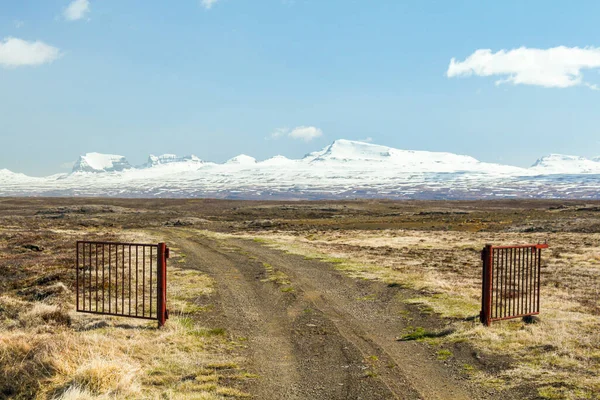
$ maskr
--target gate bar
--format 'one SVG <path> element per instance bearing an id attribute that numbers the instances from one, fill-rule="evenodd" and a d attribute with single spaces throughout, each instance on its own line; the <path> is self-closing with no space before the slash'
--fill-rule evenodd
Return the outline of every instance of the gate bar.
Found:
<path id="1" fill-rule="evenodd" d="M 157 259 L 158 263 L 157 274 L 158 299 L 157 305 L 158 323 L 159 327 L 164 326 L 165 322 L 168 317 L 168 313 L 166 307 L 166 288 L 167 284 L 166 261 L 169 256 L 169 252 L 165 243 L 159 243 L 158 248 L 158 254 Z"/>
<path id="2" fill-rule="evenodd" d="M 480 314 L 480 321 L 488 327 L 491 323 L 491 302 L 492 280 L 492 258 L 493 254 L 492 249 L 492 245 L 487 244 L 482 253 L 483 265 L 483 269 L 482 273 L 483 277 L 482 294 L 482 311 Z"/>

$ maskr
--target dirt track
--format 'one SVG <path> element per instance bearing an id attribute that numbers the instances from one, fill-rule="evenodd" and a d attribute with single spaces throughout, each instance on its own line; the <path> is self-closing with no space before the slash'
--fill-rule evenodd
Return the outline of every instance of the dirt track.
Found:
<path id="1" fill-rule="evenodd" d="M 251 241 L 239 239 L 215 240 L 181 230 L 174 236 L 175 243 L 186 255 L 188 265 L 201 270 L 215 279 L 218 292 L 211 322 L 226 328 L 233 336 L 247 339 L 249 364 L 246 368 L 260 376 L 249 389 L 258 399 L 471 399 L 494 397 L 469 383 L 463 375 L 439 362 L 428 348 L 421 343 L 396 341 L 408 323 L 402 316 L 411 312 L 402 301 L 402 289 L 375 282 L 360 281 L 346 277 L 326 263 L 288 254 Z M 293 291 L 283 291 L 276 283 L 265 281 L 266 274 L 263 262 L 288 275 Z"/>

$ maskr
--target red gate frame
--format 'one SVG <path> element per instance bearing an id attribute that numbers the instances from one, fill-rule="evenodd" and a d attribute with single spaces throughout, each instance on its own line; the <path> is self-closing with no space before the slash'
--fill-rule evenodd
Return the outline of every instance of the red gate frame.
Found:
<path id="1" fill-rule="evenodd" d="M 130 243 L 112 242 L 90 241 L 76 241 L 76 311 L 78 312 L 95 314 L 143 319 L 157 320 L 159 328 L 163 326 L 168 318 L 167 299 L 167 260 L 170 255 L 170 251 L 165 243 L 152 244 Z M 156 295 L 156 305 L 157 305 L 155 318 L 122 313 L 120 314 L 95 310 L 95 311 L 85 309 L 85 298 L 83 308 L 80 308 L 80 275 L 79 271 L 80 267 L 80 245 L 85 245 L 96 246 L 103 246 L 102 249 L 104 255 L 104 246 L 128 246 L 130 247 L 135 246 L 148 247 L 157 249 L 156 266 L 157 270 Z M 85 292 L 85 275 L 83 276 L 84 281 L 82 285 Z"/>
<path id="2" fill-rule="evenodd" d="M 524 317 L 539 314 L 540 304 L 541 258 L 541 250 L 550 247 L 545 243 L 543 244 L 536 244 L 505 246 L 494 246 L 487 243 L 481 253 L 483 263 L 482 276 L 482 307 L 480 313 L 480 322 L 489 327 L 493 321 L 497 321 Z M 537 273 L 537 296 L 536 300 L 537 304 L 536 311 L 532 311 L 520 314 L 506 316 L 499 318 L 492 318 L 493 277 L 494 265 L 493 255 L 495 249 L 525 249 L 530 248 L 538 251 L 536 263 Z"/>

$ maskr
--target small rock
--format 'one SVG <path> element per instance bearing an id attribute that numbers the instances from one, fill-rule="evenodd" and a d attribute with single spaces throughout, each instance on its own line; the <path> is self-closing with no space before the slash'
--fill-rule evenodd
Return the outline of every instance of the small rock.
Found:
<path id="1" fill-rule="evenodd" d="M 39 278 L 35 281 L 33 285 L 37 286 L 42 285 L 55 281 L 60 280 L 61 277 L 60 274 L 53 274 L 51 275 L 43 276 Z"/>
<path id="2" fill-rule="evenodd" d="M 40 252 L 44 250 L 45 249 L 41 246 L 32 244 L 22 245 L 23 248 L 28 249 L 34 251 Z"/>
<path id="3" fill-rule="evenodd" d="M 523 320 L 524 323 L 529 324 L 537 324 L 541 322 L 541 320 L 538 316 L 532 315 L 528 316 L 524 316 L 522 320 Z"/>

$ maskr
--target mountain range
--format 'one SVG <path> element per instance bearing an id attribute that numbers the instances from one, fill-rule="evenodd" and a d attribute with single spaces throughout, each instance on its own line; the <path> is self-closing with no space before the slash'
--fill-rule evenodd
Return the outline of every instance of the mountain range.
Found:
<path id="1" fill-rule="evenodd" d="M 239 155 L 221 164 L 204 161 L 193 155 L 181 157 L 172 154 L 150 155 L 146 163 L 139 166 L 132 166 L 124 156 L 90 153 L 79 157 L 70 173 L 58 174 L 40 178 L 12 172 L 5 169 L 0 170 L 0 196 L 100 196 L 123 197 L 203 197 L 259 199 L 378 198 L 455 199 L 512 198 L 576 198 L 585 199 L 600 198 L 600 158 L 588 159 L 583 157 L 553 154 L 541 158 L 528 168 L 481 162 L 472 157 L 450 153 L 404 150 L 368 143 L 340 139 L 319 151 L 312 152 L 300 159 L 290 159 L 283 156 L 277 156 L 261 161 L 247 155 Z"/>

